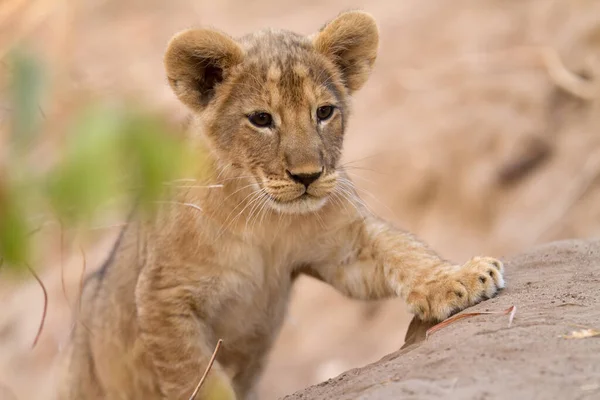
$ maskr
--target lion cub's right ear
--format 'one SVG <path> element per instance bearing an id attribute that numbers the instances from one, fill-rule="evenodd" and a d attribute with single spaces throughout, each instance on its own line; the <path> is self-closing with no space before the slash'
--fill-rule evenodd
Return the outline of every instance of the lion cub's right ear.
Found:
<path id="1" fill-rule="evenodd" d="M 312 36 L 314 46 L 317 50 L 331 59 L 339 69 L 346 87 L 351 93 L 360 89 L 367 80 L 376 59 L 379 40 L 378 28 L 375 20 L 370 14 L 360 11 L 349 11 L 341 14 L 322 28 L 319 32 Z"/>
<path id="2" fill-rule="evenodd" d="M 227 76 L 230 69 L 243 61 L 243 52 L 241 48 L 232 38 L 218 31 L 207 29 L 193 29 L 184 31 L 174 36 L 171 40 L 166 51 L 164 59 L 167 77 L 174 92 L 183 103 L 194 110 L 202 110 L 210 101 L 214 97 L 215 89 Z"/>

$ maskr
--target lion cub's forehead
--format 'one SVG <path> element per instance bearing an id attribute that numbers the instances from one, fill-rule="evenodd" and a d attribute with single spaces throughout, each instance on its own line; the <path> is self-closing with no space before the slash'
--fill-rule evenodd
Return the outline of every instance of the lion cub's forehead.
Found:
<path id="1" fill-rule="evenodd" d="M 278 97 L 275 92 L 280 91 L 280 100 L 297 102 L 301 100 L 315 101 L 315 97 L 332 95 L 336 98 L 340 96 L 340 88 L 336 88 L 333 79 L 334 72 L 321 55 L 316 51 L 309 38 L 292 32 L 267 29 L 252 34 L 239 39 L 245 53 L 243 74 L 251 87 L 270 92 L 271 96 Z M 278 102 L 276 98 L 273 98 L 274 102 Z"/>
<path id="2" fill-rule="evenodd" d="M 305 57 L 307 53 L 315 52 L 310 40 L 306 37 L 289 31 L 270 29 L 265 29 L 242 37 L 240 41 L 245 51 L 246 58 L 251 61 L 276 62 L 288 62 Z"/>

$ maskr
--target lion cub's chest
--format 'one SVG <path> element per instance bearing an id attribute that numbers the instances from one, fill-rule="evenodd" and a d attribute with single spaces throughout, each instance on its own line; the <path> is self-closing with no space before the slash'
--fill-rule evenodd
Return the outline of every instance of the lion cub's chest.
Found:
<path id="1" fill-rule="evenodd" d="M 217 294 L 219 305 L 212 324 L 215 328 L 215 334 L 222 332 L 234 337 L 229 340 L 248 340 L 248 336 L 258 339 L 264 335 L 270 336 L 278 330 L 284 318 L 292 285 L 291 273 L 294 262 L 293 252 L 286 249 L 261 246 L 242 245 L 238 252 L 230 253 L 227 258 L 227 264 L 219 278 L 221 289 Z"/>

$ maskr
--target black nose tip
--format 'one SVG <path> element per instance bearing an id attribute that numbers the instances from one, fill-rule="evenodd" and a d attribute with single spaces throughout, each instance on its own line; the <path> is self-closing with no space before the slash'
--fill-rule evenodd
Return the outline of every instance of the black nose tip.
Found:
<path id="1" fill-rule="evenodd" d="M 307 189 L 310 184 L 311 184 L 317 180 L 322 174 L 323 170 L 320 171 L 315 173 L 310 173 L 306 174 L 304 173 L 298 174 L 294 174 L 288 170 L 286 171 L 289 177 L 296 182 L 303 184 Z"/>

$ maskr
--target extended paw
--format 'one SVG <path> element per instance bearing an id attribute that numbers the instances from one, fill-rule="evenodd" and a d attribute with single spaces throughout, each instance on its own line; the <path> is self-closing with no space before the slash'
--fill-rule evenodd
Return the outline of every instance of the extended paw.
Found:
<path id="1" fill-rule="evenodd" d="M 455 313 L 486 299 L 495 296 L 499 289 L 504 288 L 503 272 L 504 268 L 501 261 L 488 257 L 475 257 L 463 265 L 451 270 L 443 270 L 429 276 L 421 283 L 416 285 L 407 298 L 407 302 L 413 313 L 423 320 L 443 320 Z"/>

